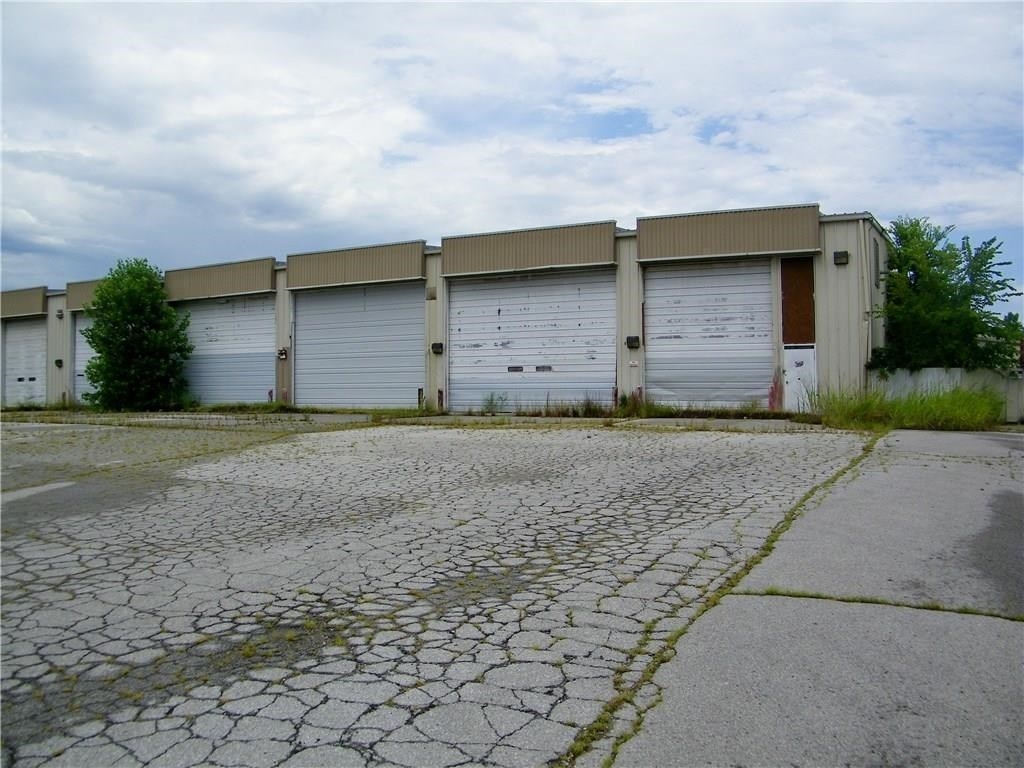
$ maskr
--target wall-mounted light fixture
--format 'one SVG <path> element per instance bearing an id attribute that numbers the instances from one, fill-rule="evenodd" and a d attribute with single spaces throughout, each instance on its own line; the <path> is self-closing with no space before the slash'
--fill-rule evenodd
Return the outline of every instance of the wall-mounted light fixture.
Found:
<path id="1" fill-rule="evenodd" d="M 64 363 L 63 359 L 55 359 L 54 363 L 55 365 L 58 369 L 62 368 Z"/>
<path id="2" fill-rule="evenodd" d="M 431 345 L 431 350 L 433 354 L 438 355 L 443 354 L 444 350 L 444 346 L 443 342 L 433 342 Z"/>
<path id="3" fill-rule="evenodd" d="M 63 319 L 64 317 L 64 310 L 59 308 L 56 312 L 56 318 L 59 319 Z"/>
<path id="4" fill-rule="evenodd" d="M 640 337 L 637 335 L 626 336 L 625 346 L 629 349 L 640 349 Z"/>
<path id="5" fill-rule="evenodd" d="M 844 250 L 845 251 L 834 251 L 833 256 L 833 260 L 834 264 L 838 266 L 843 265 L 847 265 L 849 262 L 849 252 Z"/>
<path id="6" fill-rule="evenodd" d="M 283 347 L 277 350 L 277 359 L 282 360 L 288 360 L 288 349 Z"/>

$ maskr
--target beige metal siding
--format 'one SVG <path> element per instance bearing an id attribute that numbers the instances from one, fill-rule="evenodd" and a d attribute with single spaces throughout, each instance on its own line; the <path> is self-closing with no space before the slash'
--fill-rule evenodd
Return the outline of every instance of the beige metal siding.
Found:
<path id="1" fill-rule="evenodd" d="M 667 259 L 788 253 L 815 253 L 819 248 L 819 207 L 814 205 L 732 211 L 637 219 L 639 260 L 647 261 Z"/>
<path id="2" fill-rule="evenodd" d="M 617 337 L 617 372 L 616 385 L 620 396 L 632 394 L 644 386 L 645 374 L 645 348 L 629 349 L 626 345 L 627 336 L 638 336 L 643 340 L 643 277 L 641 268 L 637 261 L 637 239 L 634 235 L 616 238 L 617 266 L 616 297 Z"/>
<path id="3" fill-rule="evenodd" d="M 870 222 L 868 226 L 869 240 L 869 254 L 872 283 L 871 296 L 872 321 L 871 326 L 871 347 L 882 347 L 885 343 L 885 325 L 884 320 L 878 312 L 884 305 L 886 285 L 885 279 L 888 268 L 888 241 L 883 232 Z M 874 255 L 877 248 L 877 261 Z"/>
<path id="4" fill-rule="evenodd" d="M 274 291 L 274 276 L 275 260 L 270 258 L 240 262 L 167 271 L 164 276 L 164 282 L 169 301 L 209 298 L 267 292 Z"/>
<path id="5" fill-rule="evenodd" d="M 301 254 L 288 255 L 289 289 L 335 286 L 354 284 L 406 280 L 424 277 L 424 256 L 425 240 L 401 243 Z"/>
<path id="6" fill-rule="evenodd" d="M 823 255 L 815 261 L 815 330 L 817 343 L 819 388 L 834 392 L 858 392 L 863 390 L 867 380 L 865 368 L 870 340 L 870 309 L 865 284 L 863 223 L 859 220 L 822 221 L 821 230 Z M 836 251 L 849 252 L 849 264 L 836 266 L 833 258 Z"/>
<path id="7" fill-rule="evenodd" d="M 444 275 L 452 275 L 515 271 L 557 267 L 613 264 L 615 260 L 615 221 L 487 234 L 447 237 L 442 240 L 442 267 Z"/>
<path id="8" fill-rule="evenodd" d="M 47 308 L 46 287 L 33 288 L 5 291 L 0 294 L 0 316 L 8 318 L 47 314 Z"/>
<path id="9" fill-rule="evenodd" d="M 101 281 L 100 279 L 86 281 L 67 283 L 67 307 L 68 311 L 79 311 L 83 309 L 85 305 L 94 299 L 96 289 Z"/>
<path id="10" fill-rule="evenodd" d="M 288 291 L 288 280 L 287 269 L 278 266 L 275 270 L 275 350 L 279 352 L 284 349 L 285 358 L 278 357 L 276 366 L 275 395 L 276 399 L 282 402 L 290 402 L 292 382 L 292 361 L 291 336 L 293 297 Z"/>
<path id="11" fill-rule="evenodd" d="M 426 355 L 425 403 L 429 408 L 446 408 L 447 373 L 448 369 L 447 330 L 447 284 L 441 275 L 441 253 L 431 253 L 426 256 L 426 299 L 425 303 L 426 331 L 425 357 Z M 435 343 L 444 344 L 444 351 L 440 354 L 435 354 L 430 347 Z"/>
<path id="12" fill-rule="evenodd" d="M 74 364 L 71 341 L 74 330 L 73 316 L 67 309 L 67 295 L 62 293 L 47 297 L 47 359 L 46 402 L 53 404 L 66 404 L 71 398 Z M 61 360 L 61 367 L 57 366 L 57 360 Z"/>

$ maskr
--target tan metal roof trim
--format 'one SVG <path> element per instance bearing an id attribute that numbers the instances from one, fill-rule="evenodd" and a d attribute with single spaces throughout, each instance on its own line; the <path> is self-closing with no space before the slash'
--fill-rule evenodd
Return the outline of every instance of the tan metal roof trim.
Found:
<path id="1" fill-rule="evenodd" d="M 830 214 L 822 214 L 820 218 L 822 224 L 850 222 L 853 221 L 868 221 L 885 239 L 890 246 L 894 248 L 889 231 L 878 222 L 874 215 L 869 212 L 860 212 L 858 213 Z"/>
<path id="2" fill-rule="evenodd" d="M 0 294 L 0 317 L 7 318 L 22 317 L 40 315 L 45 315 L 47 310 L 46 303 L 47 287 L 30 288 L 5 291 Z"/>
<path id="3" fill-rule="evenodd" d="M 68 311 L 79 311 L 83 309 L 85 305 L 93 300 L 96 290 L 102 279 L 67 283 L 67 307 Z"/>
<path id="4" fill-rule="evenodd" d="M 169 301 L 176 301 L 269 292 L 274 291 L 274 278 L 275 258 L 270 258 L 166 271 L 164 275 L 164 285 Z"/>
<path id="5" fill-rule="evenodd" d="M 388 282 L 425 278 L 425 240 L 400 243 L 288 255 L 288 289 L 295 289 L 379 282 Z"/>
<path id="6" fill-rule="evenodd" d="M 442 239 L 442 273 L 446 275 L 520 271 L 560 267 L 589 266 L 615 264 L 615 221 L 607 221 L 584 224 L 473 235 L 446 237 Z"/>
<path id="7" fill-rule="evenodd" d="M 789 253 L 812 253 L 820 250 L 819 209 L 817 204 L 642 218 L 637 221 L 638 261 L 651 261 L 667 259 Z"/>

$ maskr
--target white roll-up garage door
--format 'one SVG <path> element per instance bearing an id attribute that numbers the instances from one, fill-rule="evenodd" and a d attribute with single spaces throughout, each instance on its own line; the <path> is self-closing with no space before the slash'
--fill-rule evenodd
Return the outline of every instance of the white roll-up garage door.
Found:
<path id="1" fill-rule="evenodd" d="M 74 321 L 75 328 L 73 358 L 74 362 L 73 377 L 74 396 L 76 400 L 82 401 L 85 394 L 93 392 L 94 388 L 87 379 L 85 371 L 87 365 L 94 355 L 94 351 L 81 333 L 91 327 L 94 320 L 81 312 L 75 312 Z"/>
<path id="2" fill-rule="evenodd" d="M 681 405 L 739 407 L 756 402 L 766 407 L 775 370 L 771 278 L 770 263 L 767 259 L 649 266 L 645 271 L 646 392 L 649 398 L 657 402 Z"/>
<path id="3" fill-rule="evenodd" d="M 188 335 L 194 349 L 186 366 L 185 373 L 191 395 L 204 404 L 267 401 L 269 391 L 275 388 L 276 351 L 275 346 L 275 297 L 271 295 L 248 296 L 186 302 L 177 308 L 180 313 L 188 312 L 190 317 Z"/>
<path id="4" fill-rule="evenodd" d="M 453 280 L 449 287 L 449 408 L 455 412 L 481 408 L 485 402 L 502 410 L 590 401 L 611 404 L 614 396 L 616 359 L 615 270 L 587 270 Z"/>
<path id="5" fill-rule="evenodd" d="M 301 405 L 357 407 L 414 407 L 418 405 L 425 374 L 425 289 L 422 281 L 349 286 L 296 292 L 294 306 L 294 401 Z"/>
<path id="6" fill-rule="evenodd" d="M 9 406 L 44 403 L 46 398 L 46 344 L 47 338 L 46 317 L 26 319 L 15 319 L 4 321 L 3 356 L 3 402 Z"/>

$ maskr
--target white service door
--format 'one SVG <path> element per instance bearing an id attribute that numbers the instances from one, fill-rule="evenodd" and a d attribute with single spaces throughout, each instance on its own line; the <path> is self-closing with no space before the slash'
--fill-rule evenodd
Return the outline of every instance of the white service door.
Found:
<path id="1" fill-rule="evenodd" d="M 46 346 L 47 336 L 46 317 L 25 319 L 15 319 L 4 321 L 3 338 L 3 403 L 9 406 L 44 403 L 46 398 Z"/>
<path id="2" fill-rule="evenodd" d="M 73 358 L 74 363 L 73 376 L 73 393 L 75 400 L 83 401 L 83 395 L 95 391 L 93 386 L 86 377 L 85 370 L 88 363 L 94 356 L 94 351 L 81 333 L 92 326 L 94 320 L 81 312 L 75 312 L 74 317 L 74 324 L 75 328 Z"/>
<path id="3" fill-rule="evenodd" d="M 425 372 L 425 289 L 422 281 L 349 286 L 296 292 L 294 307 L 294 402 L 299 405 L 358 407 L 416 407 L 424 384 Z"/>
<path id="4" fill-rule="evenodd" d="M 816 367 L 816 348 L 814 344 L 784 345 L 784 406 L 787 411 L 805 412 L 810 410 L 810 393 L 816 392 L 817 388 Z"/>
<path id="5" fill-rule="evenodd" d="M 615 271 L 606 269 L 453 280 L 449 286 L 449 357 L 448 406 L 453 411 L 478 410 L 487 402 L 503 410 L 580 402 L 587 399 L 605 404 L 613 403 L 616 366 Z"/>
<path id="6" fill-rule="evenodd" d="M 194 348 L 185 370 L 190 394 L 204 404 L 267 401 L 269 392 L 275 388 L 276 362 L 275 333 L 275 297 L 271 295 L 248 296 L 186 302 L 177 308 L 180 313 L 188 312 L 190 319 L 188 336 Z"/>
<path id="7" fill-rule="evenodd" d="M 738 407 L 755 403 L 766 408 L 775 370 L 771 273 L 769 259 L 708 262 L 650 266 L 644 274 L 646 357 L 646 395 L 656 402 L 683 406 Z"/>

